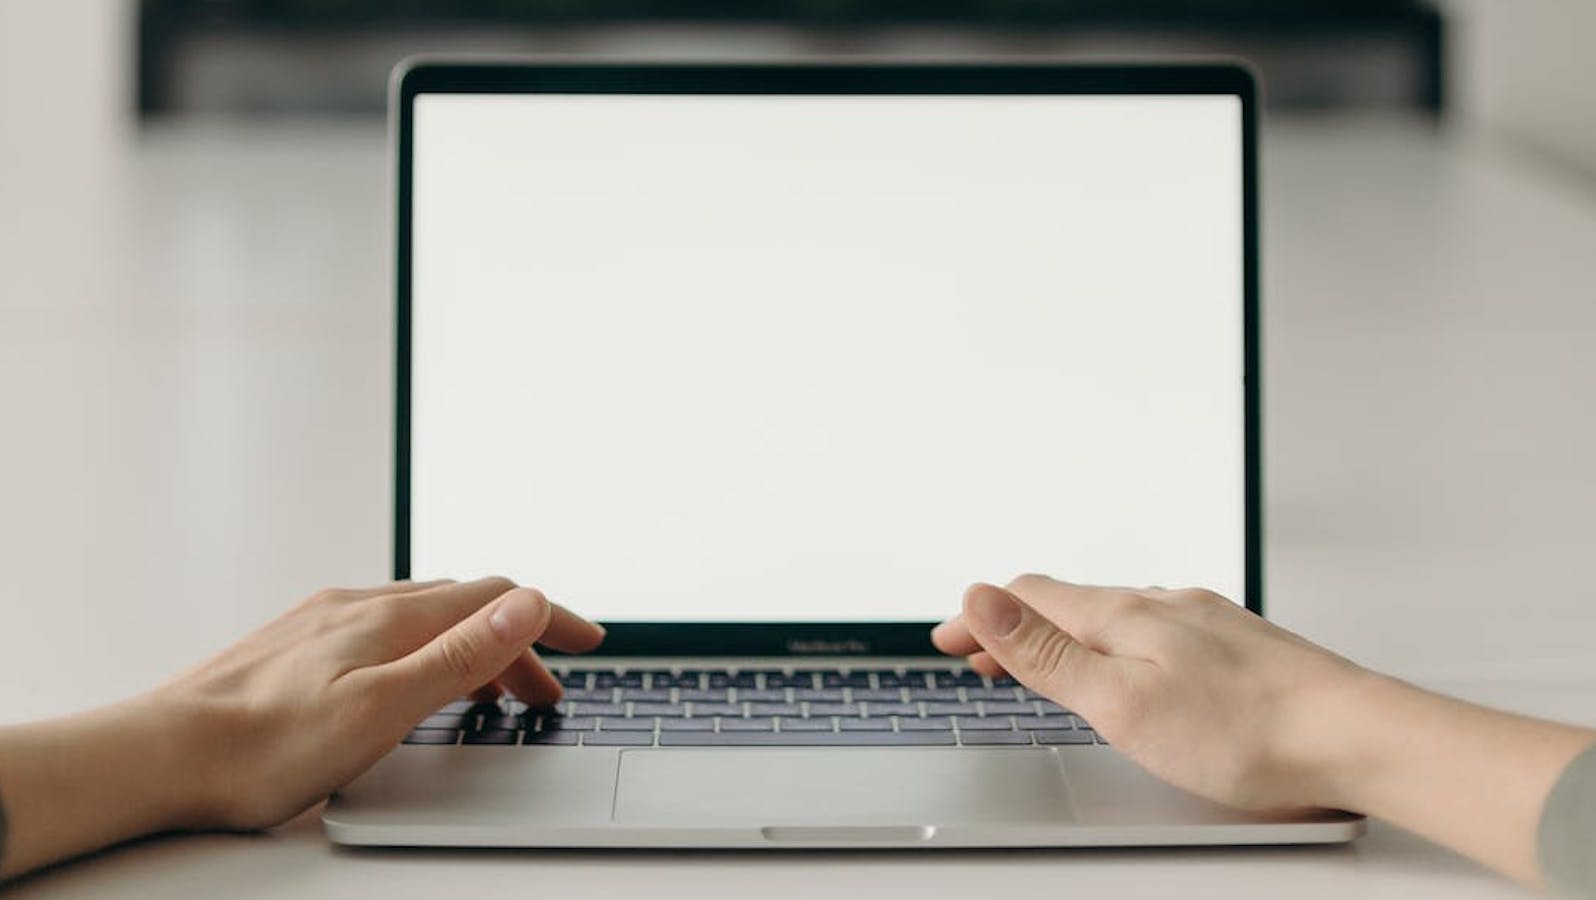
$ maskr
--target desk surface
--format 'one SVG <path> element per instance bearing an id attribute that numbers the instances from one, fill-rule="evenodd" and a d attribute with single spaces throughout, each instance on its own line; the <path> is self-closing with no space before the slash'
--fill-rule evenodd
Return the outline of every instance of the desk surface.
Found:
<path id="1" fill-rule="evenodd" d="M 389 333 L 386 167 L 380 127 L 277 126 L 149 131 L 110 150 L 65 160 L 76 176 L 47 186 L 14 180 L 0 222 L 0 566 L 8 581 L 0 628 L 0 722 L 106 702 L 167 675 L 321 585 L 379 582 L 387 564 Z M 1596 365 L 1596 192 L 1499 151 L 1455 142 L 1413 122 L 1276 123 L 1264 151 L 1267 489 L 1270 615 L 1360 661 L 1504 706 L 1596 724 L 1595 607 L 1586 569 L 1596 538 Z M 1206 896 L 1516 896 L 1519 890 L 1464 861 L 1378 823 L 1353 847 L 1179 851 L 784 854 L 349 852 L 328 847 L 310 816 L 263 835 L 161 838 L 70 865 L 18 885 L 13 896 L 433 896 L 461 891 L 775 897 L 873 893 L 933 897 L 1004 891 Z"/>

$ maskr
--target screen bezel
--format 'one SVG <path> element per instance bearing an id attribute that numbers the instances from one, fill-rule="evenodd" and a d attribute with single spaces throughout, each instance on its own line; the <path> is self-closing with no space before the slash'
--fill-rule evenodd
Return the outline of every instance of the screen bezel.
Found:
<path id="1" fill-rule="evenodd" d="M 443 93 L 907 95 L 1101 94 L 1231 95 L 1241 99 L 1243 212 L 1244 605 L 1257 614 L 1263 612 L 1258 235 L 1255 78 L 1244 64 L 1234 62 L 1124 65 L 1051 63 L 797 63 L 729 64 L 679 63 L 616 64 L 426 61 L 404 62 L 396 71 L 389 105 L 395 180 L 396 284 L 393 578 L 410 577 L 411 296 L 413 113 L 417 95 Z M 924 656 L 936 653 L 929 641 L 930 622 L 812 623 L 670 623 L 606 622 L 605 656 L 796 656 L 819 655 Z"/>

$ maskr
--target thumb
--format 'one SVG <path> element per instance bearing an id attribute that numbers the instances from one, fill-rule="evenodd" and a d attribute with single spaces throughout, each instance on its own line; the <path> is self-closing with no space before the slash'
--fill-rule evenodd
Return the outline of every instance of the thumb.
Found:
<path id="1" fill-rule="evenodd" d="M 989 584 L 975 584 L 965 592 L 963 620 L 974 638 L 1006 671 L 1026 686 L 1072 710 L 1078 710 L 1089 718 L 1114 661 L 1084 645 L 1006 590 Z"/>
<path id="2" fill-rule="evenodd" d="M 407 656 L 388 664 L 391 687 L 413 701 L 418 714 L 425 714 L 488 683 L 512 664 L 548 628 L 553 608 L 545 596 L 535 589 L 519 587 L 509 590 L 487 605 L 443 632 Z"/>

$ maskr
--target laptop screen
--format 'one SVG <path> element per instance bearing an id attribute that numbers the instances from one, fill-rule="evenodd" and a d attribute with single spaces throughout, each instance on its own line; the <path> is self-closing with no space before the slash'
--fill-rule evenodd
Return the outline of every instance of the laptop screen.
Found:
<path id="1" fill-rule="evenodd" d="M 594 618 L 611 622 L 923 622 L 956 611 L 964 586 L 1036 570 L 1079 582 L 1209 586 L 1241 602 L 1245 576 L 1243 108 L 1239 97 L 1210 95 L 840 96 L 420 93 L 413 103 L 409 568 L 414 578 L 507 574 Z"/>

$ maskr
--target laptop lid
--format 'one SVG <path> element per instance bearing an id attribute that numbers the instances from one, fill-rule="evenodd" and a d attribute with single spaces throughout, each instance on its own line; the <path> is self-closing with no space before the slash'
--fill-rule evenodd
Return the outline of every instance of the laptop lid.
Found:
<path id="1" fill-rule="evenodd" d="M 1085 582 L 1209 586 L 1262 611 L 1254 86 L 1239 66 L 496 64 L 418 63 L 400 74 L 393 93 L 397 187 L 397 370 L 394 577 L 508 575 L 606 623 L 608 655 L 929 654 L 928 627 L 957 608 L 964 585 L 1035 570 Z"/>

